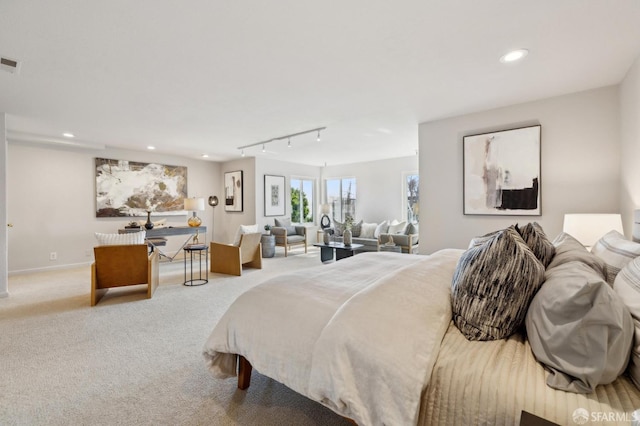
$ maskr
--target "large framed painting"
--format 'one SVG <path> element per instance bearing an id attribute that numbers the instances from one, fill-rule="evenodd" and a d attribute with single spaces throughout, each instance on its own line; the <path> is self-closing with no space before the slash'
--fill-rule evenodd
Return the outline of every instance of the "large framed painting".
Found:
<path id="1" fill-rule="evenodd" d="M 111 159 L 95 158 L 96 217 L 146 216 L 148 211 L 161 215 L 184 215 L 184 200 L 187 196 L 187 168 L 183 166 L 176 166 Z"/>
<path id="2" fill-rule="evenodd" d="M 265 216 L 284 216 L 285 212 L 285 176 L 264 175 L 264 192 Z"/>
<path id="3" fill-rule="evenodd" d="M 243 171 L 234 171 L 232 172 L 225 172 L 224 178 L 225 190 L 225 211 L 234 212 L 243 212 Z"/>
<path id="4" fill-rule="evenodd" d="M 541 125 L 525 127 L 467 136 L 463 137 L 463 181 L 464 215 L 526 215 L 537 216 L 541 215 L 540 175 L 541 165 Z"/>

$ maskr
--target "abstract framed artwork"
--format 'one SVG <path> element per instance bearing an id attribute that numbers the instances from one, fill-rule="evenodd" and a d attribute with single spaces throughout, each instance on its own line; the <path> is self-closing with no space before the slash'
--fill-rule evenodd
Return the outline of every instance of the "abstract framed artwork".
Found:
<path id="1" fill-rule="evenodd" d="M 264 200 L 265 216 L 284 216 L 285 212 L 285 177 L 283 176 L 264 175 Z"/>
<path id="2" fill-rule="evenodd" d="M 464 215 L 504 215 L 537 216 L 541 215 L 540 173 L 541 169 L 541 125 L 525 127 L 473 135 L 463 137 L 463 181 Z"/>
<path id="3" fill-rule="evenodd" d="M 232 172 L 225 172 L 224 176 L 225 194 L 225 211 L 234 212 L 243 212 L 243 171 L 234 171 Z"/>
<path id="4" fill-rule="evenodd" d="M 96 217 L 146 216 L 148 211 L 161 215 L 185 215 L 183 199 L 187 197 L 187 168 L 183 166 L 176 166 L 101 158 L 95 158 Z"/>

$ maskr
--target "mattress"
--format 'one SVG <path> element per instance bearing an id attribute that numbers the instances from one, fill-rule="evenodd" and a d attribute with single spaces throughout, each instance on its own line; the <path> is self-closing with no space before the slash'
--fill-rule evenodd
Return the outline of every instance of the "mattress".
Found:
<path id="1" fill-rule="evenodd" d="M 452 322 L 445 335 L 428 385 L 423 395 L 419 417 L 419 425 L 518 425 L 523 410 L 561 425 L 591 424 L 610 425 L 629 425 L 634 418 L 634 410 L 640 409 L 640 392 L 627 376 L 621 376 L 611 384 L 598 386 L 592 394 L 578 394 L 551 389 L 545 384 L 547 373 L 544 368 L 534 357 L 528 342 L 522 333 L 517 333 L 507 339 L 483 342 L 467 340 Z"/>

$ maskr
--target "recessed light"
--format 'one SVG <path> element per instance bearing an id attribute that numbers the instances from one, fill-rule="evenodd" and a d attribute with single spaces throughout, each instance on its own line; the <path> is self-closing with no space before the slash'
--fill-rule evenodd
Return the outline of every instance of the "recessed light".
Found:
<path id="1" fill-rule="evenodd" d="M 209 157 L 208 154 L 202 154 L 202 156 L 200 157 L 204 158 L 208 158 Z"/>
<path id="2" fill-rule="evenodd" d="M 154 150 L 157 149 L 153 146 L 148 146 L 147 149 L 150 150 Z"/>
<path id="3" fill-rule="evenodd" d="M 528 54 L 528 50 L 526 49 L 519 49 L 508 52 L 500 58 L 500 62 L 505 63 L 509 63 L 523 59 Z"/>
<path id="4" fill-rule="evenodd" d="M 62 136 L 69 138 L 73 138 L 76 136 L 72 133 L 66 132 L 62 134 L 64 135 Z"/>

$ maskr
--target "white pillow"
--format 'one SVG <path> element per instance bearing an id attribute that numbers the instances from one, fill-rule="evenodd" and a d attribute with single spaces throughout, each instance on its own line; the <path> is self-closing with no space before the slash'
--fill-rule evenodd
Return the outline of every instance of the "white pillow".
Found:
<path id="1" fill-rule="evenodd" d="M 391 224 L 389 227 L 388 232 L 390 234 L 405 234 L 407 223 L 404 221 L 395 224 Z"/>
<path id="2" fill-rule="evenodd" d="M 240 225 L 236 233 L 233 244 L 234 246 L 238 246 L 240 242 L 241 236 L 243 234 L 253 233 L 257 233 L 259 232 L 258 228 L 258 224 L 254 224 L 256 225 Z"/>
<path id="3" fill-rule="evenodd" d="M 623 235 L 616 231 L 612 230 L 599 239 L 590 251 L 604 261 L 606 265 L 605 269 L 607 282 L 613 286 L 616 276 L 625 265 L 640 255 L 640 244 L 626 239 Z"/>
<path id="4" fill-rule="evenodd" d="M 388 222 L 387 221 L 383 221 L 383 222 L 379 224 L 374 232 L 374 238 L 378 238 L 381 234 L 387 233 L 389 226 Z"/>
<path id="5" fill-rule="evenodd" d="M 362 223 L 361 229 L 359 237 L 362 238 L 377 238 L 375 235 L 376 230 L 378 226 L 376 223 Z"/>
<path id="6" fill-rule="evenodd" d="M 126 245 L 145 244 L 146 231 L 143 230 L 138 232 L 118 234 L 118 233 L 113 234 L 101 233 L 96 232 L 95 236 L 100 246 L 109 245 Z"/>

